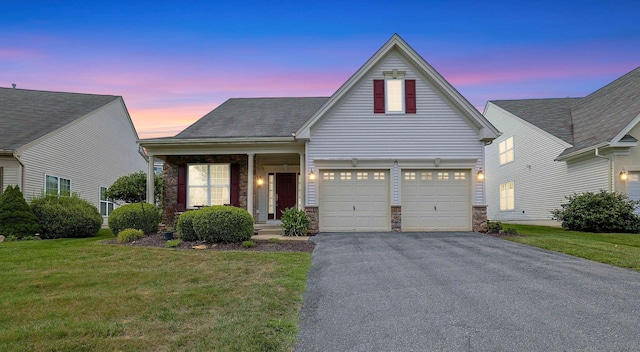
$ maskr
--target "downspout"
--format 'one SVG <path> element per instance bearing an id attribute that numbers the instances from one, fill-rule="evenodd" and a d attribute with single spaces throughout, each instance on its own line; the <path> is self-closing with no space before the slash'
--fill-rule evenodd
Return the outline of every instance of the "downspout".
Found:
<path id="1" fill-rule="evenodd" d="M 614 166 L 614 161 L 611 157 L 601 156 L 599 153 L 599 149 L 597 146 L 595 149 L 595 156 L 600 158 L 607 159 L 609 162 L 609 166 L 610 170 L 609 175 L 609 191 L 611 192 L 615 192 L 615 183 Z"/>

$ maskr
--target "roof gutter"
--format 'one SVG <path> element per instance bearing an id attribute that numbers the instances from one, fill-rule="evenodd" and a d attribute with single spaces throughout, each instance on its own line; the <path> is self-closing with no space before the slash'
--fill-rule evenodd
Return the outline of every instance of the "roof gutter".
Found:
<path id="1" fill-rule="evenodd" d="M 147 139 L 141 139 L 137 140 L 138 144 L 144 147 L 176 145 L 200 145 L 223 144 L 271 143 L 285 143 L 296 142 L 296 136 L 292 136 L 290 137 L 265 137 L 233 138 L 205 138 L 187 139 L 169 138 Z"/>
<path id="2" fill-rule="evenodd" d="M 585 148 L 580 149 L 563 156 L 559 157 L 556 158 L 555 161 L 563 161 L 579 155 L 582 154 L 589 152 L 592 148 L 596 149 L 596 150 L 603 147 L 609 146 L 609 143 L 602 143 L 597 145 Z"/>

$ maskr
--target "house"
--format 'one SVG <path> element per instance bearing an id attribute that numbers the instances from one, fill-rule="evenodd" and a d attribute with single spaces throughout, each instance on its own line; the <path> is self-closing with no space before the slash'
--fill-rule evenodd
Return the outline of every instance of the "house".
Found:
<path id="1" fill-rule="evenodd" d="M 228 204 L 248 209 L 258 224 L 279 220 L 282 210 L 291 207 L 304 208 L 312 220 L 311 231 L 379 231 L 480 230 L 486 225 L 484 181 L 476 178 L 484 166 L 484 146 L 498 136 L 498 131 L 456 90 L 398 35 L 394 35 L 330 97 L 260 98 L 241 98 L 228 100 L 174 137 L 139 140 L 150 156 L 164 160 L 164 222 L 173 223 L 176 213 L 205 205 Z"/>
<path id="2" fill-rule="evenodd" d="M 559 224 L 551 219 L 551 211 L 566 203 L 566 196 L 576 193 L 605 190 L 627 194 L 631 199 L 640 200 L 640 149 L 637 142 L 640 136 L 640 71 L 639 67 L 589 95 L 582 98 L 499 100 L 487 102 L 484 114 L 489 121 L 501 131 L 502 135 L 486 148 L 486 177 L 488 216 L 490 220 L 513 221 L 525 223 Z"/>
<path id="3" fill-rule="evenodd" d="M 146 169 L 146 160 L 136 142 L 138 137 L 121 96 L 84 94 L 18 89 L 0 88 L 0 193 L 9 185 L 18 185 L 28 201 L 43 194 L 78 195 L 97 207 L 105 218 L 115 205 L 102 194 L 120 176 Z"/>

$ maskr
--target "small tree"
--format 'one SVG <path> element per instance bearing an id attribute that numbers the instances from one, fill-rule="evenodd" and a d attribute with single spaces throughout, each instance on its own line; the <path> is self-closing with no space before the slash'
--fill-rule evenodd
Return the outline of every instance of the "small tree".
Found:
<path id="1" fill-rule="evenodd" d="M 0 195 L 0 235 L 13 236 L 20 238 L 27 236 L 32 236 L 41 231 L 37 218 L 25 200 L 19 186 L 8 186 L 2 195 Z"/>
<path id="2" fill-rule="evenodd" d="M 129 203 L 136 203 L 146 201 L 147 176 L 145 172 L 142 171 L 123 176 L 119 178 L 106 190 L 105 195 L 112 200 Z M 163 181 L 161 175 L 154 174 L 154 185 L 155 189 L 154 193 L 155 203 L 159 202 L 161 198 L 163 189 Z"/>
<path id="3" fill-rule="evenodd" d="M 640 202 L 631 200 L 625 195 L 617 193 L 604 191 L 600 191 L 599 193 L 587 192 L 579 194 L 573 194 L 567 197 L 568 203 L 561 205 L 562 209 L 556 209 L 552 211 L 553 220 L 562 221 L 562 227 L 568 230 L 594 232 L 627 232 L 636 233 L 640 232 L 640 217 L 634 213 Z"/>

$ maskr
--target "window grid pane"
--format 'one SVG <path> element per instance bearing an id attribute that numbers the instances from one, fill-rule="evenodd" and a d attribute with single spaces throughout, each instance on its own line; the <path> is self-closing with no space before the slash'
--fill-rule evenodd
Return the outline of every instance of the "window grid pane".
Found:
<path id="1" fill-rule="evenodd" d="M 404 175 L 404 179 L 407 180 L 415 180 L 416 178 L 416 173 L 414 172 L 405 172 Z"/>
<path id="2" fill-rule="evenodd" d="M 323 179 L 326 180 L 334 180 L 335 174 L 334 176 L 334 172 L 324 172 L 323 175 Z"/>
<path id="3" fill-rule="evenodd" d="M 374 180 L 385 180 L 385 173 L 381 172 L 374 172 Z"/>
<path id="4" fill-rule="evenodd" d="M 449 173 L 447 172 L 437 172 L 438 180 L 449 180 Z"/>
<path id="5" fill-rule="evenodd" d="M 421 180 L 424 181 L 432 181 L 433 177 L 433 176 L 432 172 L 422 172 L 421 175 Z"/>
<path id="6" fill-rule="evenodd" d="M 187 196 L 188 200 L 188 207 L 215 205 L 222 205 L 230 203 L 230 164 L 193 164 L 188 166 L 188 192 Z"/>
<path id="7" fill-rule="evenodd" d="M 357 180 L 367 180 L 369 179 L 369 175 L 368 172 L 357 172 L 356 176 Z"/>
<path id="8" fill-rule="evenodd" d="M 514 160 L 513 141 L 513 137 L 509 137 L 508 139 L 499 143 L 499 155 L 500 165 L 505 164 Z"/>
<path id="9" fill-rule="evenodd" d="M 351 172 L 340 172 L 340 180 L 351 180 Z"/>

